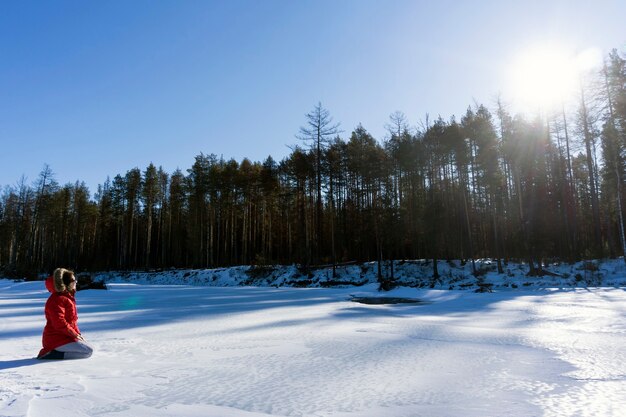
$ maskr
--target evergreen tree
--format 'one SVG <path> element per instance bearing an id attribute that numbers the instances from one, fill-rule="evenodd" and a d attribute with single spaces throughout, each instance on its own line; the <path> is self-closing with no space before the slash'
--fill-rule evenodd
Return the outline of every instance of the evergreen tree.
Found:
<path id="1" fill-rule="evenodd" d="M 142 181 L 141 198 L 143 205 L 146 227 L 146 232 L 145 251 L 144 256 L 146 269 L 150 268 L 151 264 L 152 240 L 153 219 L 155 206 L 160 197 L 159 176 L 156 168 L 151 162 L 144 172 Z"/>

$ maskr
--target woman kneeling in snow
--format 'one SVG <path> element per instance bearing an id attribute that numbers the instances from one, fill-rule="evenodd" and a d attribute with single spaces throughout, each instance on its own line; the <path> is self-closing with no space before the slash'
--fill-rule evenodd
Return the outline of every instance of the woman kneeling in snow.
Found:
<path id="1" fill-rule="evenodd" d="M 93 350 L 84 340 L 77 325 L 78 319 L 75 300 L 76 286 L 76 279 L 72 271 L 62 268 L 57 268 L 51 277 L 46 280 L 46 287 L 52 293 L 46 302 L 45 309 L 46 325 L 43 331 L 43 349 L 39 352 L 38 359 L 78 359 L 87 358 L 92 355 Z"/>

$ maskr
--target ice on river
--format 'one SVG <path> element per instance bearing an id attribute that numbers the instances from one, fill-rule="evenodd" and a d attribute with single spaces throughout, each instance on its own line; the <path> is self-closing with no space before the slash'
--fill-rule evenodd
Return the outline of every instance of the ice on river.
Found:
<path id="1" fill-rule="evenodd" d="M 44 325 L 43 306 L 48 295 L 41 282 L 16 283 L 0 279 L 0 416 L 58 417 L 77 416 L 123 417 L 156 416 L 266 417 L 271 416 L 341 417 L 478 416 L 626 416 L 626 291 L 616 288 L 516 291 L 479 294 L 470 292 L 399 289 L 384 295 L 419 299 L 426 302 L 414 304 L 362 304 L 349 301 L 350 295 L 376 296 L 375 286 L 348 289 L 231 287 L 225 288 L 158 285 L 110 284 L 108 291 L 88 290 L 77 293 L 80 329 L 96 350 L 91 359 L 75 361 L 39 361 L 32 359 L 40 347 L 41 331 Z"/>

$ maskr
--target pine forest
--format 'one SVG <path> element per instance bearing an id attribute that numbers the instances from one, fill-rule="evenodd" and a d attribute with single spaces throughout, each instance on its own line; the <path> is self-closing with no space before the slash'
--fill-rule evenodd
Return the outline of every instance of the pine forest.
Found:
<path id="1" fill-rule="evenodd" d="M 426 118 L 415 128 L 401 111 L 390 115 L 385 138 L 374 138 L 361 124 L 346 131 L 320 102 L 303 118 L 289 155 L 279 161 L 269 156 L 262 162 L 228 160 L 200 152 L 190 168 L 169 173 L 155 165 L 130 169 L 107 180 L 92 194 L 84 183 L 58 185 L 52 167 L 46 165 L 32 185 L 23 179 L 14 185 L 5 185 L 0 196 L 0 266 L 6 274 L 33 275 L 64 265 L 79 271 L 148 270 L 171 268 L 212 268 L 236 265 L 298 264 L 310 266 L 393 259 L 464 259 L 493 258 L 500 266 L 512 259 L 527 262 L 530 275 L 541 275 L 544 263 L 550 260 L 571 261 L 623 256 L 626 245 L 624 234 L 624 186 L 626 147 L 626 59 L 615 50 L 606 57 L 604 67 L 582 80 L 577 102 L 533 116 L 514 115 L 501 99 L 487 105 L 473 103 L 460 118 Z"/>

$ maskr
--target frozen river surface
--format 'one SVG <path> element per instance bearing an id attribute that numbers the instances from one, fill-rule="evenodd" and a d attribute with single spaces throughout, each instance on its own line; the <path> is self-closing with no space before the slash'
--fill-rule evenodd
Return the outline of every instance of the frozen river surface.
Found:
<path id="1" fill-rule="evenodd" d="M 615 288 L 499 292 L 482 294 L 461 291 L 395 290 L 385 296 L 419 298 L 423 304 L 362 304 L 349 301 L 350 296 L 376 296 L 374 286 L 349 289 L 229 288 L 153 285 L 111 284 L 108 291 L 89 290 L 77 293 L 80 329 L 96 351 L 91 359 L 76 361 L 39 361 L 32 359 L 40 347 L 44 303 L 48 295 L 41 282 L 16 283 L 0 279 L 0 416 L 56 417 L 97 416 L 104 417 L 173 416 L 257 417 L 280 416 L 334 417 L 493 416 L 626 416 L 626 290 Z"/>

